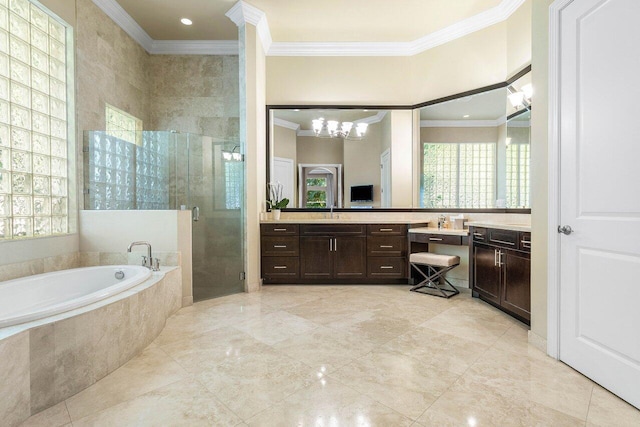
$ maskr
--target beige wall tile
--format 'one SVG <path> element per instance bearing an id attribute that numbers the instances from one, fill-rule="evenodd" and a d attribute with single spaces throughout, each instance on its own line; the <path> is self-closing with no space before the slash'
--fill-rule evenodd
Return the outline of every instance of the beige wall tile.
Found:
<path id="1" fill-rule="evenodd" d="M 30 413 L 29 362 L 29 336 L 28 332 L 24 332 L 0 341 L 0 378 L 3 378 L 0 382 L 0 417 L 3 425 L 12 426 L 16 426 L 29 417 Z"/>

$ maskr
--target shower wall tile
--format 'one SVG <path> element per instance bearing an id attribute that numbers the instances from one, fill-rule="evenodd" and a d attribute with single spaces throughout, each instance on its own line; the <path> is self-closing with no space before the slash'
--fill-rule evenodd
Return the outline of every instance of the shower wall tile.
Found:
<path id="1" fill-rule="evenodd" d="M 44 273 L 76 268 L 80 267 L 80 253 L 74 252 L 75 253 L 66 254 L 50 257 L 44 259 Z"/>
<path id="2" fill-rule="evenodd" d="M 0 282 L 33 275 L 44 273 L 44 259 L 37 259 L 19 263 L 8 264 L 0 266 Z"/>

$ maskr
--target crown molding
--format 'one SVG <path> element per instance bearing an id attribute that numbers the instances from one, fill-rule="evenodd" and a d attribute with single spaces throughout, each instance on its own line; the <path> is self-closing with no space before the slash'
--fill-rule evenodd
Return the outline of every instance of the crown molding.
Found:
<path id="1" fill-rule="evenodd" d="M 354 120 L 354 123 L 362 123 L 373 124 L 381 122 L 383 120 L 387 113 L 387 111 L 379 111 L 377 114 L 369 117 L 361 118 L 363 119 Z"/>
<path id="2" fill-rule="evenodd" d="M 274 117 L 273 120 L 273 125 L 278 126 L 290 129 L 296 131 L 296 132 L 300 130 L 301 125 L 297 123 L 292 122 L 282 119 Z"/>
<path id="3" fill-rule="evenodd" d="M 527 0 L 503 0 L 498 6 L 410 42 L 274 42 L 268 52 L 268 56 L 412 56 L 457 39 L 505 20 Z"/>
<path id="4" fill-rule="evenodd" d="M 218 41 L 196 40 L 154 40 L 151 49 L 150 54 L 159 55 L 163 54 L 168 55 L 170 54 L 175 55 L 239 55 L 239 41 Z"/>
<path id="5" fill-rule="evenodd" d="M 239 0 L 225 15 L 234 22 L 239 27 L 240 27 L 246 24 L 250 24 L 256 27 L 257 33 L 262 43 L 265 53 L 269 52 L 273 42 L 270 31 L 266 14 L 261 10 L 249 4 L 242 0 Z"/>
<path id="6" fill-rule="evenodd" d="M 463 127 L 467 128 L 476 127 L 496 127 L 502 125 L 506 123 L 506 116 L 503 116 L 495 120 L 420 120 L 420 128 L 428 128 L 437 127 L 454 128 Z"/>
<path id="7" fill-rule="evenodd" d="M 93 0 L 93 3 L 97 6 L 104 12 L 130 36 L 144 48 L 147 52 L 151 53 L 154 41 L 134 19 L 114 0 Z"/>
<path id="8" fill-rule="evenodd" d="M 316 135 L 314 131 L 312 130 L 300 130 L 297 132 L 297 136 L 304 137 L 316 137 Z"/>

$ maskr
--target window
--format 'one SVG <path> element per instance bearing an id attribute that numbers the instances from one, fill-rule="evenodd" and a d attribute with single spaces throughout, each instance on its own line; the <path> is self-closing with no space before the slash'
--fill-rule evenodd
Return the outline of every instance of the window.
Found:
<path id="1" fill-rule="evenodd" d="M 427 208 L 488 208 L 494 206 L 496 178 L 495 165 L 496 156 L 495 151 L 496 143 L 423 143 L 423 164 L 421 206 Z"/>
<path id="2" fill-rule="evenodd" d="M 304 207 L 311 208 L 326 208 L 327 204 L 328 178 L 306 178 L 306 195 L 305 193 L 306 206 Z"/>
<path id="3" fill-rule="evenodd" d="M 241 209 L 243 196 L 242 186 L 244 167 L 244 163 L 237 161 L 224 161 L 225 177 L 225 205 L 226 209 Z"/>
<path id="4" fill-rule="evenodd" d="M 529 195 L 530 183 L 529 181 L 530 173 L 529 169 L 530 165 L 530 144 L 516 144 L 514 143 L 507 146 L 506 155 L 506 163 L 507 185 L 506 191 L 507 203 L 507 207 L 512 208 L 522 208 L 530 206 L 530 193 Z"/>
<path id="5" fill-rule="evenodd" d="M 68 129 L 67 106 L 67 56 L 66 29 L 63 24 L 36 5 L 26 0 L 0 0 L 0 239 L 6 239 L 64 234 L 68 232 L 68 190 L 67 133 Z"/>
<path id="6" fill-rule="evenodd" d="M 141 120 L 119 109 L 108 104 L 106 104 L 106 131 L 107 135 L 113 136 L 119 139 L 138 145 L 142 145 L 142 136 L 143 124 Z"/>

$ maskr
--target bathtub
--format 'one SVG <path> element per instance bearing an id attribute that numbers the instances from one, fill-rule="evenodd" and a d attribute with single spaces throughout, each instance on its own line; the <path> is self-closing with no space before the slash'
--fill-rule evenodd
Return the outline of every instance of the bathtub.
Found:
<path id="1" fill-rule="evenodd" d="M 110 297 L 133 287 L 143 282 L 151 276 L 151 270 L 141 266 L 115 265 L 72 269 L 30 276 L 0 283 L 0 328 L 16 325 L 44 318 L 85 306 Z"/>

